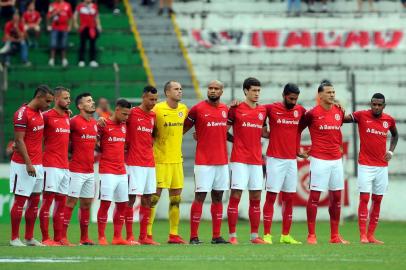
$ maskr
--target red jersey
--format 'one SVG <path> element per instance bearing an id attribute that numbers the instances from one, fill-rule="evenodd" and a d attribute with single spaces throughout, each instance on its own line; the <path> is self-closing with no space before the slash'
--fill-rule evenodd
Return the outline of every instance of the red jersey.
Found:
<path id="1" fill-rule="evenodd" d="M 309 154 L 313 157 L 325 160 L 336 160 L 342 158 L 342 136 L 341 127 L 343 123 L 343 114 L 342 110 L 335 106 L 328 110 L 324 109 L 322 106 L 318 105 L 305 114 L 305 123 L 309 128 L 312 143 Z"/>
<path id="2" fill-rule="evenodd" d="M 25 103 L 14 115 L 14 132 L 25 132 L 24 141 L 30 160 L 33 165 L 38 165 L 42 164 L 42 142 L 43 136 L 44 122 L 43 117 L 41 111 L 34 110 L 28 107 Z M 11 160 L 17 163 L 25 164 L 24 160 L 20 153 L 16 150 L 13 154 Z"/>
<path id="3" fill-rule="evenodd" d="M 217 106 L 211 105 L 206 101 L 202 101 L 192 107 L 188 114 L 186 121 L 189 121 L 195 125 L 197 140 L 197 144 L 195 160 L 195 165 L 223 165 L 228 164 L 227 141 L 227 122 L 228 108 L 225 104 L 221 103 Z"/>
<path id="4" fill-rule="evenodd" d="M 70 127 L 71 133 L 70 132 L 71 149 L 72 153 L 71 160 L 69 166 L 69 170 L 73 172 L 80 173 L 94 173 L 94 152 L 97 140 L 97 125 L 96 121 L 92 118 L 88 120 L 80 115 L 76 115 L 71 119 L 70 123 Z"/>
<path id="5" fill-rule="evenodd" d="M 296 159 L 298 140 L 300 141 L 299 124 L 306 111 L 305 108 L 297 104 L 292 109 L 288 109 L 282 102 L 277 102 L 275 103 L 266 105 L 267 115 L 269 122 L 270 130 L 269 141 L 266 155 L 270 157 L 285 159 Z"/>
<path id="6" fill-rule="evenodd" d="M 100 151 L 101 153 L 99 165 L 99 173 L 106 174 L 114 174 L 119 175 L 126 174 L 125 164 L 124 159 L 124 153 L 126 138 L 126 123 L 117 123 L 109 119 L 106 119 L 104 127 L 98 125 L 98 134 L 100 142 Z"/>
<path id="7" fill-rule="evenodd" d="M 231 107 L 228 114 L 228 124 L 233 126 L 233 136 L 234 138 L 230 161 L 248 164 L 262 165 L 262 147 L 261 143 L 262 129 L 264 127 L 266 116 L 266 107 L 258 105 L 254 108 L 252 108 L 246 103 L 244 102 L 235 107 Z"/>
<path id="8" fill-rule="evenodd" d="M 68 152 L 70 132 L 70 123 L 69 114 L 65 112 L 62 116 L 54 109 L 52 109 L 43 113 L 45 129 L 44 127 L 44 145 L 43 162 L 43 166 L 48 167 L 52 167 L 65 169 L 69 168 L 68 156 Z"/>
<path id="9" fill-rule="evenodd" d="M 16 39 L 20 39 L 25 32 L 23 23 L 20 21 L 17 26 L 17 27 L 15 26 L 13 21 L 9 21 L 5 24 L 4 31 L 4 36 L 3 40 L 5 41 L 5 39 L 6 35 Z"/>
<path id="10" fill-rule="evenodd" d="M 126 159 L 126 164 L 131 166 L 154 167 L 155 165 L 153 151 L 153 139 L 152 134 L 154 127 L 156 119 L 156 114 L 153 112 L 146 112 L 138 107 L 133 107 L 131 111 L 129 118 L 127 122 L 127 135 L 126 140 L 128 147 Z"/>
<path id="11" fill-rule="evenodd" d="M 69 22 L 72 16 L 72 12 L 71 5 L 64 1 L 60 1 L 62 2 L 54 2 L 50 4 L 49 9 L 47 16 L 52 20 L 51 27 L 52 25 L 52 30 L 63 31 L 68 31 L 69 27 Z M 55 15 L 52 18 L 51 17 L 51 15 Z"/>
<path id="12" fill-rule="evenodd" d="M 24 12 L 23 17 L 25 23 L 30 25 L 31 24 L 36 24 L 40 22 L 41 16 L 39 12 L 35 10 L 31 11 L 28 10 Z"/>
<path id="13" fill-rule="evenodd" d="M 79 15 L 80 25 L 79 32 L 84 31 L 82 30 L 86 28 L 95 29 L 96 27 L 96 18 L 98 15 L 98 8 L 97 4 L 93 3 L 91 3 L 88 5 L 82 2 L 76 7 L 76 11 Z"/>
<path id="14" fill-rule="evenodd" d="M 359 164 L 370 166 L 381 166 L 385 167 L 388 166 L 388 162 L 384 158 L 386 151 L 386 144 L 388 131 L 392 128 L 396 127 L 395 120 L 389 115 L 384 113 L 379 117 L 374 117 L 371 110 L 364 110 L 352 113 L 352 116 L 355 122 L 357 122 L 360 139 L 360 149 L 359 156 L 358 160 Z"/>

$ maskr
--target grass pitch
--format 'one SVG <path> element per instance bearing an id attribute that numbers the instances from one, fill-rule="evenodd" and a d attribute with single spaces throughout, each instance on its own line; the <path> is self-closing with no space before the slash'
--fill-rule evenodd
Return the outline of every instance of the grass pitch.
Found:
<path id="1" fill-rule="evenodd" d="M 200 232 L 200 238 L 206 243 L 198 246 L 186 245 L 170 245 L 166 244 L 168 225 L 167 221 L 158 221 L 154 227 L 154 238 L 163 244 L 159 246 L 109 246 L 105 247 L 95 246 L 60 247 L 27 247 L 17 248 L 8 246 L 10 226 L 6 224 L 0 224 L 0 270 L 13 269 L 56 269 L 60 270 L 77 268 L 77 269 L 186 269 L 192 270 L 201 269 L 308 269 L 366 269 L 370 270 L 377 269 L 406 269 L 406 224 L 398 222 L 380 222 L 376 237 L 385 241 L 385 245 L 359 244 L 359 240 L 356 222 L 347 222 L 340 229 L 345 239 L 351 241 L 350 245 L 336 245 L 328 244 L 329 226 L 326 222 L 316 224 L 319 244 L 314 247 L 306 244 L 290 246 L 278 243 L 281 224 L 276 222 L 273 227 L 274 237 L 274 245 L 253 245 L 249 243 L 249 223 L 241 220 L 237 226 L 240 245 L 236 246 L 226 245 L 210 245 L 210 236 L 211 226 L 209 222 L 202 222 Z M 305 242 L 307 232 L 305 223 L 293 223 L 292 235 L 299 240 Z M 70 240 L 77 243 L 79 239 L 78 224 L 73 224 L 70 229 Z M 188 240 L 189 230 L 189 225 L 186 221 L 180 224 L 180 234 Z M 93 240 L 97 240 L 97 224 L 90 224 L 90 235 Z M 223 223 L 223 234 L 226 238 L 227 224 Z M 112 227 L 108 226 L 106 234 L 112 236 Z M 36 226 L 36 237 L 40 240 L 39 226 Z M 138 230 L 137 222 L 134 226 L 135 234 Z"/>

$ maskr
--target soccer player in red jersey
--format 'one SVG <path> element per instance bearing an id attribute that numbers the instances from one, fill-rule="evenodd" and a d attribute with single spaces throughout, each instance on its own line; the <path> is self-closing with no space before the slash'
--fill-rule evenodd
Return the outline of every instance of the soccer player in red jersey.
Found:
<path id="1" fill-rule="evenodd" d="M 115 210 L 113 218 L 114 228 L 114 236 L 112 242 L 113 245 L 121 245 L 140 244 L 135 241 L 131 243 L 121 237 L 121 233 L 124 222 L 125 213 L 128 203 L 128 179 L 126 173 L 124 154 L 126 138 L 126 122 L 130 114 L 131 104 L 123 98 L 116 102 L 116 106 L 114 114 L 109 118 L 104 121 L 103 125 L 98 125 L 98 137 L 100 144 L 100 149 L 101 155 L 99 164 L 100 186 L 100 192 L 99 197 L 101 201 L 97 216 L 98 228 L 98 239 L 99 245 L 108 245 L 105 235 L 105 231 L 108 215 L 108 210 L 112 201 L 115 200 Z"/>
<path id="2" fill-rule="evenodd" d="M 157 89 L 152 86 L 147 86 L 143 89 L 142 102 L 140 106 L 132 108 L 127 123 L 127 149 L 126 162 L 129 181 L 129 200 L 125 215 L 126 228 L 127 234 L 127 241 L 133 242 L 134 238 L 132 230 L 133 220 L 133 207 L 137 195 L 141 196 L 141 206 L 139 211 L 140 221 L 140 232 L 138 240 L 140 244 L 151 245 L 159 245 L 152 239 L 147 237 L 147 230 L 151 209 L 151 195 L 156 193 L 156 183 L 155 162 L 153 152 L 153 132 L 156 120 L 156 114 L 152 110 L 157 102 L 158 96 Z"/>
<path id="3" fill-rule="evenodd" d="M 293 201 L 293 197 L 296 191 L 298 176 L 296 156 L 298 148 L 295 142 L 300 142 L 299 132 L 299 124 L 306 110 L 302 106 L 297 104 L 300 91 L 297 85 L 290 83 L 285 85 L 282 95 L 284 102 L 277 102 L 266 106 L 270 129 L 269 140 L 267 151 L 267 172 L 266 189 L 267 193 L 263 211 L 264 233 L 264 240 L 269 243 L 272 243 L 271 229 L 274 210 L 274 206 L 278 193 L 281 193 L 282 205 L 282 232 L 280 240 L 281 243 L 296 244 L 301 244 L 289 234 L 292 222 Z"/>
<path id="4" fill-rule="evenodd" d="M 40 200 L 40 194 L 42 190 L 43 184 L 42 151 L 42 144 L 44 124 L 42 111 L 48 108 L 53 99 L 53 92 L 47 85 L 39 85 L 35 91 L 34 97 L 28 104 L 24 104 L 14 115 L 15 150 L 12 156 L 10 166 L 10 190 L 14 195 L 14 202 L 10 213 L 11 219 L 11 235 L 10 246 L 24 246 L 28 245 L 35 246 L 43 246 L 42 243 L 33 238 L 34 227 L 38 211 L 38 204 Z M 28 203 L 25 212 L 26 229 L 25 234 L 25 244 L 19 239 L 19 231 L 23 210 L 26 200 Z"/>
<path id="5" fill-rule="evenodd" d="M 63 217 L 66 200 L 66 195 L 68 191 L 69 177 L 69 170 L 68 153 L 70 130 L 70 121 L 68 112 L 70 103 L 70 90 L 63 87 L 56 87 L 54 90 L 54 101 L 55 105 L 53 109 L 43 113 L 44 125 L 44 148 L 43 159 L 44 175 L 43 198 L 41 208 L 39 214 L 41 233 L 42 231 L 42 243 L 48 246 L 59 245 L 63 223 Z M 50 207 L 55 199 L 53 218 L 54 236 L 54 240 L 50 239 L 48 230 L 49 220 L 49 215 Z"/>
<path id="6" fill-rule="evenodd" d="M 392 158 L 399 137 L 394 118 L 383 112 L 386 105 L 384 94 L 377 93 L 372 96 L 370 105 L 372 109 L 368 110 L 357 111 L 345 116 L 344 122 L 352 122 L 357 123 L 360 139 L 360 149 L 358 161 L 358 187 L 360 194 L 360 198 L 358 212 L 358 219 L 361 243 L 366 243 L 383 244 L 383 242 L 375 238 L 374 233 L 378 223 L 382 198 L 386 191 L 388 186 L 388 163 Z M 368 205 L 372 191 L 372 205 L 369 214 L 369 223 L 367 229 L 368 213 Z M 391 138 L 389 150 L 386 149 L 386 143 L 388 131 L 391 133 Z"/>
<path id="7" fill-rule="evenodd" d="M 265 121 L 266 119 L 266 107 L 257 104 L 261 88 L 260 81 L 255 78 L 247 78 L 243 84 L 243 90 L 246 97 L 245 101 L 236 106 L 230 108 L 228 115 L 228 127 L 233 129 L 233 146 L 230 159 L 231 177 L 231 191 L 230 198 L 227 210 L 229 230 L 229 240 L 231 244 L 238 244 L 236 231 L 236 227 L 238 219 L 238 207 L 243 190 L 249 189 L 249 217 L 251 228 L 251 242 L 255 244 L 267 244 L 262 239 L 258 237 L 258 230 L 260 222 L 260 204 L 261 192 L 263 184 L 262 157 L 262 152 L 261 137 L 266 131 Z"/>
<path id="8" fill-rule="evenodd" d="M 227 121 L 228 107 L 219 101 L 223 91 L 223 84 L 216 80 L 209 83 L 207 93 L 208 99 L 201 102 L 192 107 L 184 123 L 184 134 L 195 125 L 197 143 L 194 172 L 195 178 L 195 198 L 191 206 L 190 221 L 191 230 L 190 241 L 191 244 L 200 244 L 201 242 L 198 237 L 198 231 L 203 205 L 207 192 L 211 192 L 212 204 L 211 203 L 212 226 L 212 244 L 229 243 L 220 236 L 223 211 L 222 196 L 224 191 L 229 189 L 229 175 L 228 164 L 227 141 Z"/>
<path id="9" fill-rule="evenodd" d="M 341 210 L 341 194 L 344 187 L 344 175 L 342 159 L 342 136 L 341 127 L 343 122 L 344 114 L 340 108 L 334 105 L 335 101 L 335 90 L 332 84 L 328 81 L 323 81 L 318 88 L 318 95 L 320 103 L 305 114 L 304 120 L 300 125 L 300 130 L 307 126 L 309 128 L 312 145 L 309 153 L 310 157 L 310 194 L 307 205 L 307 212 L 308 234 L 307 242 L 310 244 L 317 244 L 317 240 L 315 230 L 317 210 L 321 192 L 328 190 L 330 203 L 329 207 L 331 236 L 330 243 L 348 244 L 349 242 L 343 239 L 339 233 L 339 226 Z"/>
<path id="10" fill-rule="evenodd" d="M 94 245 L 93 241 L 88 238 L 88 228 L 90 217 L 90 209 L 94 196 L 95 190 L 94 167 L 94 152 L 97 140 L 97 124 L 92 116 L 95 111 L 95 103 L 92 98 L 90 93 L 82 93 L 75 98 L 75 104 L 80 113 L 72 118 L 70 122 L 70 140 L 71 160 L 69 166 L 70 176 L 69 185 L 66 203 L 64 210 L 64 218 L 62 234 L 60 244 L 68 246 L 72 245 L 67 238 L 67 232 L 73 210 L 78 200 L 80 201 L 79 214 L 80 232 L 81 230 L 80 245 Z"/>

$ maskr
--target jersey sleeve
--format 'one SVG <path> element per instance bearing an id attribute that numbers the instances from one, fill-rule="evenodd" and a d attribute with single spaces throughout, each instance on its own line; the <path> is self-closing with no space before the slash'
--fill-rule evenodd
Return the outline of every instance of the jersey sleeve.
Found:
<path id="1" fill-rule="evenodd" d="M 24 132 L 26 130 L 28 123 L 27 111 L 26 107 L 22 107 L 15 113 L 14 120 L 14 131 L 20 132 Z"/>
<path id="2" fill-rule="evenodd" d="M 352 118 L 354 122 L 359 122 L 362 116 L 362 111 L 356 111 L 355 113 L 354 111 L 351 115 Z"/>
<path id="3" fill-rule="evenodd" d="M 228 117 L 227 124 L 229 125 L 233 125 L 235 120 L 236 109 L 237 108 L 233 106 L 233 107 L 230 108 L 228 112 Z"/>
<path id="4" fill-rule="evenodd" d="M 186 117 L 185 121 L 189 121 L 193 123 L 194 124 L 197 118 L 197 110 L 196 106 L 193 106 L 190 110 L 187 115 L 187 119 Z"/>
<path id="5" fill-rule="evenodd" d="M 395 128 L 396 126 L 396 122 L 394 118 L 392 117 L 391 116 L 390 123 L 390 127 L 388 128 L 392 129 L 390 128 Z"/>
<path id="6" fill-rule="evenodd" d="M 103 135 L 104 131 L 104 128 L 106 128 L 98 124 L 97 125 L 97 135 L 98 139 L 101 139 Z"/>

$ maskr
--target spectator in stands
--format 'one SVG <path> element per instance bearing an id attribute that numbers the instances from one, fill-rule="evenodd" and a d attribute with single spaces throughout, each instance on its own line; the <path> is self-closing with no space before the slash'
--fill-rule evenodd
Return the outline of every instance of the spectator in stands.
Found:
<path id="1" fill-rule="evenodd" d="M 12 18 L 15 11 L 15 0 L 0 0 L 0 16 L 3 20 L 8 21 Z"/>
<path id="2" fill-rule="evenodd" d="M 97 106 L 95 114 L 95 118 L 98 119 L 101 117 L 105 118 L 105 119 L 109 118 L 112 114 L 113 112 L 111 111 L 109 103 L 107 99 L 102 97 L 97 101 Z"/>
<path id="3" fill-rule="evenodd" d="M 38 45 L 38 40 L 40 35 L 41 29 L 40 24 L 42 19 L 40 14 L 39 12 L 35 10 L 35 2 L 33 1 L 28 4 L 27 10 L 24 12 L 23 17 L 24 28 L 27 34 L 27 38 L 29 46 L 32 47 L 37 47 Z"/>
<path id="4" fill-rule="evenodd" d="M 24 14 L 24 13 L 27 9 L 28 5 L 32 2 L 34 1 L 32 0 L 17 0 L 16 3 L 16 7 L 17 5 L 20 14 Z"/>
<path id="5" fill-rule="evenodd" d="M 406 0 L 400 0 L 401 3 L 404 9 L 405 12 L 406 10 Z"/>
<path id="6" fill-rule="evenodd" d="M 45 17 L 49 10 L 49 6 L 50 2 L 49 0 L 39 0 L 35 1 L 35 6 L 37 11 L 40 12 L 41 16 L 44 17 Z"/>
<path id="7" fill-rule="evenodd" d="M 74 25 L 76 29 L 79 29 L 80 40 L 79 53 L 79 60 L 78 67 L 85 67 L 85 54 L 86 44 L 89 40 L 89 53 L 90 67 L 98 67 L 98 63 L 96 61 L 96 41 L 100 32 L 102 31 L 98 10 L 98 6 L 90 0 L 85 0 L 77 6 L 74 16 Z"/>
<path id="8" fill-rule="evenodd" d="M 22 62 L 27 66 L 31 66 L 31 64 L 28 60 L 28 47 L 26 41 L 26 34 L 24 30 L 24 26 L 19 14 L 15 12 L 11 20 L 6 23 L 4 30 L 4 39 L 5 45 L 0 51 L 0 52 L 4 57 L 3 59 L 6 65 L 10 65 L 10 55 L 14 53 L 16 50 L 20 50 L 21 58 Z"/>
<path id="9" fill-rule="evenodd" d="M 170 16 L 175 13 L 173 9 L 172 10 L 173 0 L 160 0 L 159 3 L 159 8 L 158 15 L 162 15 L 164 11 L 165 8 L 167 8 L 169 16 Z"/>
<path id="10" fill-rule="evenodd" d="M 110 9 L 112 10 L 114 15 L 119 15 L 120 13 L 119 4 L 120 0 L 100 0 L 97 2 L 103 3 Z"/>
<path id="11" fill-rule="evenodd" d="M 76 10 L 77 2 L 79 1 L 75 0 L 67 0 L 67 2 L 69 2 L 73 11 Z"/>
<path id="12" fill-rule="evenodd" d="M 62 66 L 67 67 L 69 63 L 66 57 L 66 49 L 68 41 L 68 34 L 71 28 L 71 22 L 72 14 L 71 5 L 63 0 L 55 0 L 50 6 L 47 16 L 48 22 L 48 30 L 51 31 L 51 43 L 50 41 L 51 49 L 51 53 L 49 61 L 50 66 L 55 66 L 55 58 L 56 50 L 59 49 L 61 50 L 62 60 Z"/>
<path id="13" fill-rule="evenodd" d="M 288 0 L 287 12 L 287 16 L 290 16 L 293 11 L 295 16 L 300 16 L 301 10 L 301 0 Z"/>
<path id="14" fill-rule="evenodd" d="M 362 13 L 363 5 L 364 0 L 357 0 L 358 4 L 358 8 L 357 12 L 360 13 Z M 369 12 L 375 12 L 374 6 L 373 4 L 374 0 L 368 0 L 369 6 Z"/>

